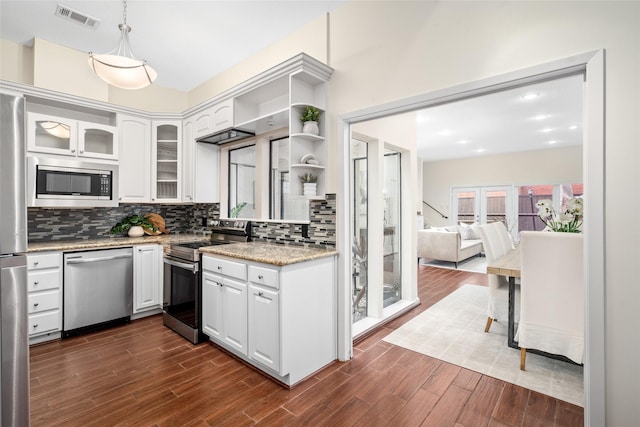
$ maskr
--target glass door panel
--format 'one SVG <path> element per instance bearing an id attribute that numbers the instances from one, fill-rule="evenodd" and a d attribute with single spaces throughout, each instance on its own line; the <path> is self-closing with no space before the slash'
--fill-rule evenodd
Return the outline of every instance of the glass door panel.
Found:
<path id="1" fill-rule="evenodd" d="M 479 188 L 454 188 L 452 191 L 452 203 L 453 223 L 457 224 L 461 222 L 469 224 L 479 221 L 480 217 L 480 193 Z"/>
<path id="2" fill-rule="evenodd" d="M 400 208 L 401 204 L 401 154 L 396 152 L 385 154 L 384 165 L 384 228 L 383 247 L 384 253 L 383 258 L 384 274 L 383 297 L 383 307 L 386 307 L 400 300 L 402 296 L 401 289 L 401 281 L 400 224 L 401 212 Z"/>
<path id="3" fill-rule="evenodd" d="M 352 186 L 351 194 L 353 195 L 352 206 L 353 217 L 352 256 L 353 261 L 352 270 L 352 304 L 353 314 L 352 318 L 354 323 L 367 317 L 368 307 L 367 303 L 368 259 L 368 230 L 367 226 L 368 220 L 368 201 L 367 156 L 367 145 L 359 141 L 352 140 L 351 153 L 353 169 Z"/>

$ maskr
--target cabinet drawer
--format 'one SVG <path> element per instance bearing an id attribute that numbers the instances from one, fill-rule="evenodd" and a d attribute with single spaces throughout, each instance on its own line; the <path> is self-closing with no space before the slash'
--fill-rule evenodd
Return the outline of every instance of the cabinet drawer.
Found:
<path id="1" fill-rule="evenodd" d="M 247 268 L 246 264 L 232 261 L 205 256 L 203 259 L 203 269 L 214 273 L 221 274 L 238 279 L 238 280 L 247 281 Z"/>
<path id="2" fill-rule="evenodd" d="M 60 302 L 60 291 L 58 290 L 36 293 L 28 295 L 28 310 L 29 314 L 42 312 L 53 309 L 58 309 Z"/>
<path id="3" fill-rule="evenodd" d="M 56 331 L 60 330 L 61 324 L 60 310 L 56 310 L 44 313 L 29 315 L 29 335 L 32 336 L 44 333 Z"/>
<path id="4" fill-rule="evenodd" d="M 249 268 L 249 280 L 254 283 L 274 288 L 279 290 L 279 271 L 275 269 L 268 268 L 250 265 Z"/>
<path id="5" fill-rule="evenodd" d="M 53 289 L 57 289 L 61 288 L 60 277 L 60 271 L 56 269 L 57 270 L 41 271 L 29 271 L 27 275 L 28 279 L 28 292 L 40 291 L 44 290 Z"/>
<path id="6" fill-rule="evenodd" d="M 28 270 L 35 270 L 59 267 L 61 266 L 61 260 L 60 253 L 56 252 L 57 253 L 35 254 L 30 254 L 27 256 L 28 262 Z"/>

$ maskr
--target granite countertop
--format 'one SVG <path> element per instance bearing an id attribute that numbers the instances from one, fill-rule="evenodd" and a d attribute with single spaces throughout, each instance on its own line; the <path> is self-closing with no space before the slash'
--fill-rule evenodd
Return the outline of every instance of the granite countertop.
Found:
<path id="1" fill-rule="evenodd" d="M 58 241 L 40 242 L 29 243 L 27 252 L 56 251 L 68 251 L 86 249 L 99 249 L 113 247 L 122 247 L 153 243 L 160 244 L 164 246 L 175 243 L 184 242 L 206 241 L 210 240 L 211 236 L 203 234 L 180 233 L 178 234 L 172 234 L 152 236 L 130 237 L 110 237 L 91 239 L 63 240 Z"/>
<path id="2" fill-rule="evenodd" d="M 205 254 L 220 255 L 279 266 L 284 266 L 326 257 L 337 255 L 337 251 L 330 249 L 306 248 L 308 247 L 257 242 L 246 242 L 223 245 L 202 247 L 198 249 Z"/>

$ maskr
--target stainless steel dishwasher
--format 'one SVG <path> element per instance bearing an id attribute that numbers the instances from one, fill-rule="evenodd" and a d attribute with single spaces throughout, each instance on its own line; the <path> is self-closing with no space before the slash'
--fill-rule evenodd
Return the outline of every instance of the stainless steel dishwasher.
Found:
<path id="1" fill-rule="evenodd" d="M 121 248 L 117 249 L 95 250 L 83 252 L 72 252 L 64 254 L 64 276 L 63 337 L 74 335 L 98 329 L 116 324 L 129 322 L 132 311 L 133 279 L 133 257 L 132 248 Z"/>

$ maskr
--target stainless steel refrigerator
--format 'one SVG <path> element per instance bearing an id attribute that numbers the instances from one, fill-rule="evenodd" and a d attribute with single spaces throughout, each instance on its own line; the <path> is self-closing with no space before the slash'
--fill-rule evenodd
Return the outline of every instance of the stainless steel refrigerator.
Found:
<path id="1" fill-rule="evenodd" d="M 29 363 L 27 297 L 27 269 L 26 265 L 27 237 L 25 163 L 25 130 L 24 115 L 25 105 L 23 97 L 0 93 L 0 280 L 0 342 L 1 358 L 0 381 L 0 423 L 2 427 L 29 426 Z"/>

